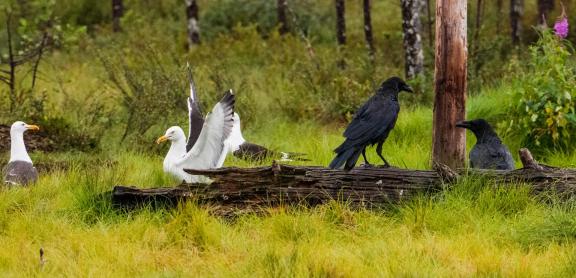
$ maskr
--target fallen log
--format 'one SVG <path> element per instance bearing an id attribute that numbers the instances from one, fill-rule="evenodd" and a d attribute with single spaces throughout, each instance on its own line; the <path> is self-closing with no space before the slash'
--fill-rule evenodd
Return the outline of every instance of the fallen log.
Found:
<path id="1" fill-rule="evenodd" d="M 184 200 L 194 200 L 199 203 L 215 205 L 227 208 L 244 208 L 270 206 L 281 204 L 299 204 L 314 205 L 333 200 L 339 200 L 355 206 L 374 207 L 398 202 L 420 194 L 440 191 L 444 186 L 452 184 L 464 175 L 471 175 L 494 180 L 498 183 L 527 183 L 537 192 L 552 190 L 559 192 L 574 192 L 576 188 L 576 169 L 563 169 L 540 165 L 524 154 L 523 158 L 524 168 L 508 171 L 463 169 L 455 172 L 444 165 L 434 165 L 434 170 L 412 170 L 395 168 L 361 167 L 349 171 L 329 169 L 317 166 L 298 166 L 282 165 L 275 163 L 271 166 L 254 168 L 238 168 L 234 167 L 206 170 L 185 170 L 191 174 L 208 176 L 214 181 L 210 184 L 185 184 L 172 188 L 161 188 L 141 189 L 136 187 L 116 186 L 112 193 L 113 203 L 122 206 L 132 206 L 154 202 L 174 204 Z M 530 151 L 521 149 L 521 153 Z"/>

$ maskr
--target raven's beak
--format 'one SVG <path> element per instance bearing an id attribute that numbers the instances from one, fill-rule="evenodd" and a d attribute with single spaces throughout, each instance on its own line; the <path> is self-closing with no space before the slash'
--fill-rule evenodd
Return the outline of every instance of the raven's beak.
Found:
<path id="1" fill-rule="evenodd" d="M 456 127 L 464 128 L 468 128 L 470 127 L 470 123 L 467 121 L 460 121 L 456 123 Z"/>
<path id="2" fill-rule="evenodd" d="M 26 129 L 28 130 L 32 130 L 36 131 L 40 130 L 39 126 L 35 125 L 26 125 Z"/>
<path id="3" fill-rule="evenodd" d="M 164 135 L 160 137 L 156 140 L 156 143 L 159 144 L 168 140 L 168 137 Z"/>
<path id="4" fill-rule="evenodd" d="M 408 85 L 404 85 L 402 89 L 403 90 L 407 92 L 414 93 L 413 88 Z"/>

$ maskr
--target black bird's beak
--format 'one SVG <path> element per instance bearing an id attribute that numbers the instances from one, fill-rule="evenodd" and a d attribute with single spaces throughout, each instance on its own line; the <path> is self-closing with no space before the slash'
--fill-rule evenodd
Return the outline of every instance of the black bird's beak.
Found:
<path id="1" fill-rule="evenodd" d="M 413 88 L 408 85 L 403 85 L 402 90 L 407 92 L 414 93 Z"/>
<path id="2" fill-rule="evenodd" d="M 470 127 L 470 123 L 467 121 L 460 121 L 456 123 L 456 127 L 464 128 L 468 128 Z"/>

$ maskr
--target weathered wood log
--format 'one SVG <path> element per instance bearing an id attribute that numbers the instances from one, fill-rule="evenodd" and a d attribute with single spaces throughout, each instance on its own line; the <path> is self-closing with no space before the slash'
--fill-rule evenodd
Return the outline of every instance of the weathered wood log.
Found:
<path id="1" fill-rule="evenodd" d="M 182 200 L 195 200 L 199 203 L 238 208 L 257 207 L 285 204 L 297 204 L 316 205 L 332 200 L 347 202 L 354 206 L 378 207 L 408 199 L 419 194 L 441 191 L 443 185 L 448 185 L 464 175 L 473 175 L 494 180 L 498 183 L 528 183 L 536 193 L 547 190 L 572 193 L 576 191 L 576 169 L 544 168 L 525 168 L 509 171 L 463 169 L 457 173 L 442 165 L 435 166 L 436 171 L 373 167 L 367 168 L 356 168 L 350 171 L 334 170 L 316 166 L 294 166 L 274 164 L 270 167 L 246 168 L 226 168 L 207 170 L 185 170 L 191 174 L 208 176 L 214 181 L 210 184 L 188 184 L 173 188 L 163 188 L 141 189 L 134 187 L 116 186 L 112 194 L 114 204 L 131 206 L 144 203 L 159 202 L 177 203 Z"/>

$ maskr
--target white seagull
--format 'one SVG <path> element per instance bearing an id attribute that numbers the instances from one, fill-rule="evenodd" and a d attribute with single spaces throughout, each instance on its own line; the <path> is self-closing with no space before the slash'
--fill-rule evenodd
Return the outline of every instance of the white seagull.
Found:
<path id="1" fill-rule="evenodd" d="M 175 126 L 170 127 L 165 134 L 157 139 L 157 144 L 167 141 L 171 142 L 170 148 L 164 160 L 163 165 L 164 171 L 171 174 L 181 181 L 188 183 L 208 183 L 210 180 L 206 177 L 188 174 L 183 169 L 211 169 L 221 167 L 225 157 L 226 153 L 224 142 L 229 136 L 233 126 L 233 116 L 235 97 L 229 90 L 222 99 L 203 120 L 203 126 L 200 133 L 196 135 L 191 131 L 188 141 L 194 140 L 193 147 L 187 151 L 187 147 L 186 137 L 182 128 Z"/>
<path id="2" fill-rule="evenodd" d="M 4 182 L 9 185 L 27 185 L 36 182 L 38 177 L 38 173 L 30 157 L 27 152 L 23 137 L 24 132 L 28 130 L 39 130 L 39 127 L 35 125 L 29 125 L 21 121 L 13 123 L 10 130 L 11 144 L 10 159 L 4 170 L 5 173 Z"/>
<path id="3" fill-rule="evenodd" d="M 235 111 L 234 116 L 234 125 L 231 134 L 224 143 L 226 152 L 231 154 L 239 158 L 247 160 L 255 160 L 260 161 L 270 157 L 284 161 L 291 161 L 295 160 L 305 161 L 309 160 L 301 157 L 306 155 L 302 153 L 286 152 L 278 152 L 267 148 L 263 146 L 246 141 L 242 135 L 240 119 L 239 115 Z M 189 119 L 189 135 L 188 142 L 186 146 L 187 151 L 193 147 L 203 127 L 204 118 L 199 104 L 199 100 L 197 96 L 190 66 L 187 64 L 190 92 L 188 99 Z M 226 156 L 224 155 L 219 162 L 219 168 L 223 165 Z"/>

